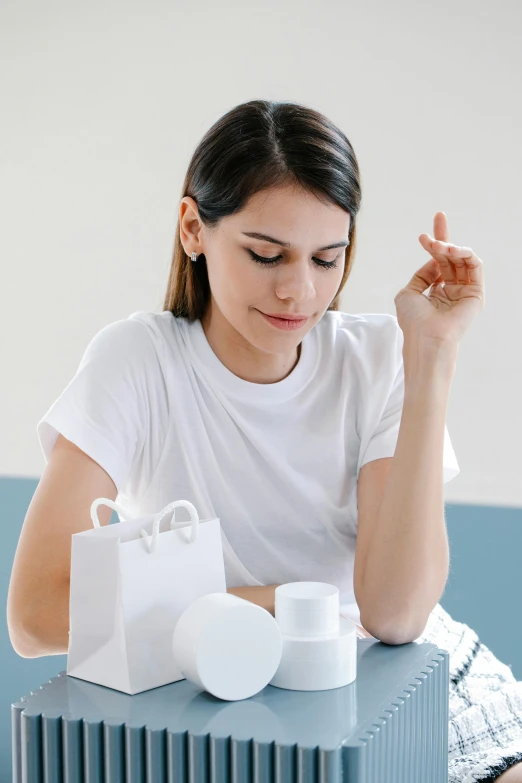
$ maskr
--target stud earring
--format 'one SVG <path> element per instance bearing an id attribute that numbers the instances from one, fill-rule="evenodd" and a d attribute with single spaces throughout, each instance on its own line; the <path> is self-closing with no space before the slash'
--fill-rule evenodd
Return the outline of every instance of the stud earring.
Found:
<path id="1" fill-rule="evenodd" d="M 191 260 L 192 262 L 196 262 L 197 260 L 197 254 L 195 251 L 191 253 Z"/>

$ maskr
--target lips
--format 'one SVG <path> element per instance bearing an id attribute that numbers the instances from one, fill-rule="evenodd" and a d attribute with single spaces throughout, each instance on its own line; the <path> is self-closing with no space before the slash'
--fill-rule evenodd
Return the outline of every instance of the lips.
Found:
<path id="1" fill-rule="evenodd" d="M 267 322 L 278 329 L 290 331 L 299 329 L 308 321 L 308 317 L 293 318 L 268 315 L 261 311 L 257 311 L 264 317 Z"/>
<path id="2" fill-rule="evenodd" d="M 309 316 L 293 315 L 289 314 L 269 313 L 263 313 L 263 314 L 273 318 L 275 318 L 294 321 L 293 320 L 299 321 L 306 320 Z"/>

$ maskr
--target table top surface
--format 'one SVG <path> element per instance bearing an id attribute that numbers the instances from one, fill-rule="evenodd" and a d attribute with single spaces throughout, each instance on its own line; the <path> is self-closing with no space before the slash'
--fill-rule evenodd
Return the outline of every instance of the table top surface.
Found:
<path id="1" fill-rule="evenodd" d="M 28 715 L 60 716 L 67 719 L 120 724 L 135 727 L 144 726 L 153 730 L 166 729 L 174 733 L 185 732 L 198 735 L 230 736 L 239 739 L 253 738 L 257 742 L 275 742 L 279 744 L 318 745 L 324 748 L 333 748 L 352 742 L 384 712 L 400 705 L 400 698 L 408 695 L 407 689 L 422 672 L 427 676 L 447 658 L 448 653 L 431 643 L 412 643 L 401 645 L 386 645 L 374 639 L 357 639 L 357 675 L 355 681 L 346 686 L 326 691 L 292 691 L 268 685 L 256 695 L 240 701 L 226 701 L 218 699 L 185 679 L 134 695 L 130 695 L 67 675 L 64 671 L 15 704 Z"/>

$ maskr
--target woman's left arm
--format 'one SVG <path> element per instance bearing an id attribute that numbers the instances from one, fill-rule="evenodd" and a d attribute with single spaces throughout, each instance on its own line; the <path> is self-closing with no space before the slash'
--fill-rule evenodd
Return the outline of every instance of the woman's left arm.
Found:
<path id="1" fill-rule="evenodd" d="M 411 642 L 422 634 L 431 612 L 443 593 L 449 570 L 449 550 L 444 517 L 443 473 L 442 463 L 447 409 L 451 384 L 455 368 L 459 341 L 474 317 L 484 307 L 485 297 L 482 262 L 470 248 L 461 248 L 449 243 L 446 214 L 438 212 L 434 220 L 434 239 L 423 233 L 418 239 L 432 257 L 395 297 L 398 323 L 403 332 L 404 400 L 397 443 L 364 565 L 362 599 L 358 599 L 362 625 L 375 637 L 392 644 Z"/>

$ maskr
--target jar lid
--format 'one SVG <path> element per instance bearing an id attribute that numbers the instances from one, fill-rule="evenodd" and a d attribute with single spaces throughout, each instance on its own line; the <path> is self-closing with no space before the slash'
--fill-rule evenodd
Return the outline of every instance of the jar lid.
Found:
<path id="1" fill-rule="evenodd" d="M 278 586 L 275 591 L 275 603 L 276 611 L 278 607 L 295 611 L 326 611 L 334 607 L 339 614 L 340 606 L 339 588 L 337 586 L 321 582 L 294 582 Z"/>

